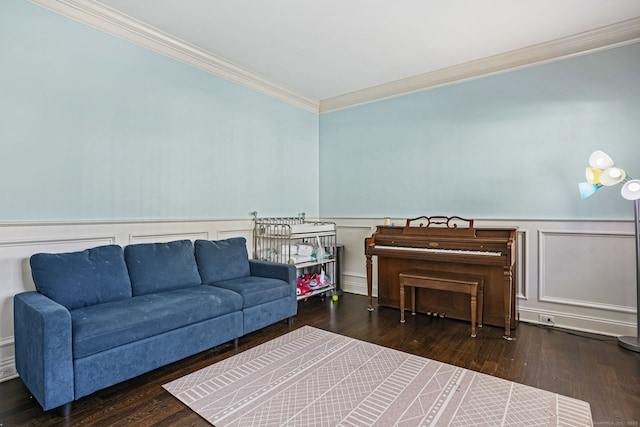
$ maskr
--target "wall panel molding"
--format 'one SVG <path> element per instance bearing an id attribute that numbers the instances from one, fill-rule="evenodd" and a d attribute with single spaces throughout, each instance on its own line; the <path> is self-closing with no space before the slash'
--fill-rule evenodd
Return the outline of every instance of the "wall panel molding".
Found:
<path id="1" fill-rule="evenodd" d="M 116 241 L 116 236 L 81 236 L 77 237 L 51 238 L 44 237 L 40 238 L 36 237 L 17 240 L 0 241 L 0 247 L 36 246 L 49 245 L 68 245 L 76 243 L 85 243 L 93 245 L 103 245 L 114 244 Z"/>
<path id="2" fill-rule="evenodd" d="M 209 239 L 209 233 L 206 231 L 200 231 L 198 232 L 164 233 L 138 234 L 131 234 L 129 238 L 129 244 L 131 244 L 161 242 L 166 242 L 178 240 L 184 240 Z"/>
<path id="3" fill-rule="evenodd" d="M 251 243 L 253 238 L 253 227 L 249 228 L 239 228 L 219 229 L 217 235 L 218 239 L 224 239 L 228 237 L 233 237 L 240 236 L 245 237 L 248 243 Z"/>
<path id="4" fill-rule="evenodd" d="M 635 262 L 634 251 L 635 235 L 626 233 L 586 231 L 545 230 L 539 230 L 538 247 L 539 274 L 538 293 L 539 301 L 571 306 L 590 308 L 625 313 L 636 313 L 636 307 L 624 304 L 629 301 L 633 302 L 635 298 L 628 298 L 631 293 L 635 294 Z M 571 258 L 562 255 L 567 253 L 573 254 Z M 574 288 L 580 288 L 581 292 L 574 292 Z"/>
<path id="5" fill-rule="evenodd" d="M 516 281 L 516 298 L 523 300 L 528 300 L 527 293 L 528 283 L 527 278 L 528 262 L 529 258 L 527 255 L 527 238 L 528 230 L 524 229 L 519 229 L 517 232 L 517 251 L 518 255 L 516 276 L 512 279 Z"/>

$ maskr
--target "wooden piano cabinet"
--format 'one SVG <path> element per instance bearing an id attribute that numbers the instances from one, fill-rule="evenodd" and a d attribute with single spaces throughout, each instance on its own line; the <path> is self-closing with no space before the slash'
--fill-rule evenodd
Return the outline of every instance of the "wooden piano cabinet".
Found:
<path id="1" fill-rule="evenodd" d="M 365 249 L 369 310 L 373 310 L 372 300 L 373 256 L 377 256 L 378 296 L 378 305 L 399 309 L 399 273 L 416 269 L 484 276 L 484 324 L 505 328 L 505 339 L 510 339 L 511 329 L 515 329 L 518 325 L 515 286 L 517 252 L 516 237 L 517 228 L 473 228 L 473 220 L 465 220 L 458 217 L 421 217 L 414 219 L 408 219 L 405 227 L 379 226 L 373 235 L 365 239 Z M 417 289 L 417 311 L 422 313 L 433 312 L 446 313 L 447 317 L 470 321 L 470 301 L 465 295 L 432 289 Z M 468 227 L 449 226 L 452 220 L 468 221 Z M 417 220 L 421 223 L 417 226 L 411 225 Z"/>

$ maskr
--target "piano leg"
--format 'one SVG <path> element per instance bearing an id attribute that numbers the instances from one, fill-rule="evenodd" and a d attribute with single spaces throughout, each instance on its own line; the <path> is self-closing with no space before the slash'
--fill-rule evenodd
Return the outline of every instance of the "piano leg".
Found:
<path id="1" fill-rule="evenodd" d="M 511 298 L 511 294 L 512 278 L 511 269 L 504 269 L 504 302 L 505 324 L 505 334 L 503 337 L 504 339 L 510 341 L 515 339 L 511 337 Z"/>
<path id="2" fill-rule="evenodd" d="M 399 292 L 400 298 L 399 302 L 400 308 L 400 321 L 401 323 L 405 323 L 405 312 L 404 314 L 405 306 L 405 289 L 403 281 L 399 281 Z"/>
<path id="3" fill-rule="evenodd" d="M 471 311 L 470 315 L 471 319 L 471 337 L 474 338 L 476 337 L 476 326 L 477 304 L 477 287 L 471 289 L 470 303 Z"/>
<path id="4" fill-rule="evenodd" d="M 414 286 L 412 287 L 411 288 L 411 295 L 412 311 L 411 313 L 414 317 L 416 314 L 416 293 L 415 286 Z"/>
<path id="5" fill-rule="evenodd" d="M 366 258 L 366 266 L 367 282 L 368 304 L 368 311 L 373 311 L 372 298 L 372 259 L 371 255 L 367 255 Z"/>
<path id="6" fill-rule="evenodd" d="M 483 281 L 479 283 L 478 290 L 477 289 L 478 299 L 478 327 L 482 327 L 483 326 L 484 294 L 484 279 Z"/>

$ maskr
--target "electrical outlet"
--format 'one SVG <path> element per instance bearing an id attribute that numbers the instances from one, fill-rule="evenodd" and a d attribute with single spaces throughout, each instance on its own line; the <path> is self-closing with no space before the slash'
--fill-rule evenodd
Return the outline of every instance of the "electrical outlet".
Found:
<path id="1" fill-rule="evenodd" d="M 553 325 L 555 324 L 554 317 L 550 315 L 547 315 L 539 314 L 539 322 L 545 324 L 549 325 Z"/>

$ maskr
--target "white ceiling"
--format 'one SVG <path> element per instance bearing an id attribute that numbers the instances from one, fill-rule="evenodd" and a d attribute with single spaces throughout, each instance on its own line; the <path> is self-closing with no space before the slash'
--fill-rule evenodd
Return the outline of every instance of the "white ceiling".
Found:
<path id="1" fill-rule="evenodd" d="M 572 35 L 640 16 L 640 0 L 456 0 L 222 0 L 99 0 L 103 4 L 254 72 L 315 98 L 325 99 L 385 83 Z"/>

